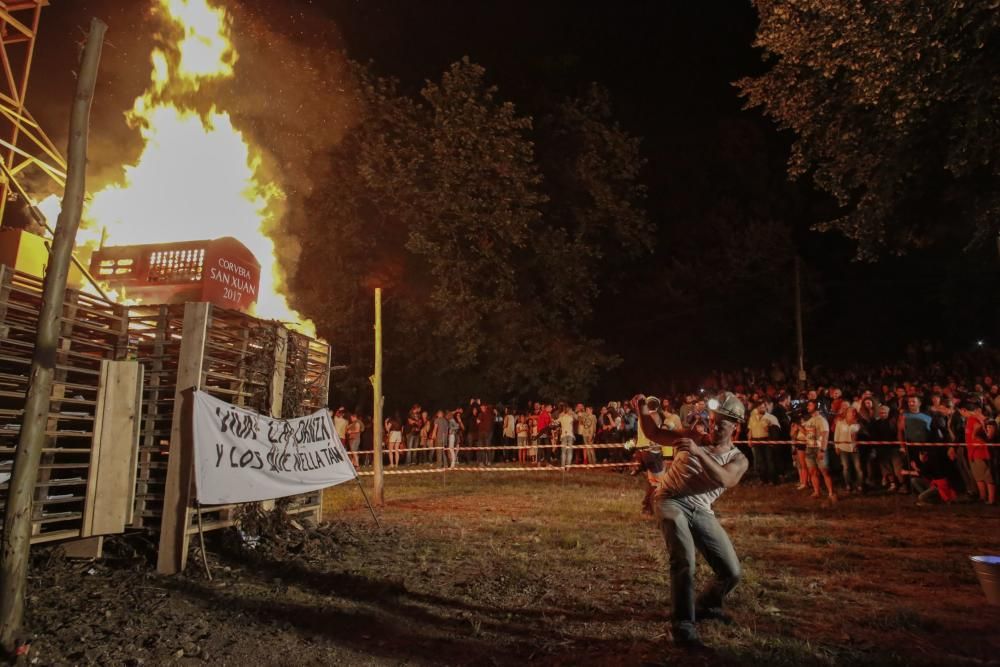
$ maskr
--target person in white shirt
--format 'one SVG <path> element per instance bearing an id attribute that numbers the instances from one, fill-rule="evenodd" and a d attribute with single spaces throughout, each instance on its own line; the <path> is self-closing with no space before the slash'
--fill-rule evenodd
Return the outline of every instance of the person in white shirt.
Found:
<path id="1" fill-rule="evenodd" d="M 835 423 L 834 434 L 834 444 L 842 465 L 845 488 L 848 493 L 855 489 L 860 493 L 864 490 L 864 483 L 860 452 L 858 451 L 857 440 L 860 425 L 857 418 L 857 409 L 848 406 L 838 417 Z M 853 488 L 851 481 L 851 472 L 853 468 L 855 481 Z"/>
<path id="2" fill-rule="evenodd" d="M 560 442 L 562 447 L 561 454 L 561 466 L 566 467 L 573 463 L 573 457 L 575 441 L 575 430 L 576 416 L 571 408 L 567 405 L 563 405 L 558 419 L 560 430 Z"/>
<path id="3" fill-rule="evenodd" d="M 344 442 L 346 438 L 346 432 L 349 421 L 346 416 L 346 409 L 343 407 L 339 407 L 336 411 L 333 418 L 334 428 L 342 442 Z"/>

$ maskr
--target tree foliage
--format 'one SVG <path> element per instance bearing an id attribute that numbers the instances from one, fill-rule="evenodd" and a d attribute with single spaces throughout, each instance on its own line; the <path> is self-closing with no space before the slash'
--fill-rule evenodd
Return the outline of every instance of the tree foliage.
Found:
<path id="1" fill-rule="evenodd" d="M 760 16 L 756 42 L 772 66 L 762 75 L 737 81 L 749 107 L 760 107 L 783 128 L 794 130 L 796 136 L 788 167 L 792 178 L 810 174 L 816 184 L 836 197 L 843 213 L 819 228 L 837 229 L 856 241 L 860 257 L 870 258 L 885 249 L 897 252 L 943 240 L 975 243 L 996 234 L 1000 218 L 1000 1 L 964 1 L 862 2 L 850 0 L 754 0 Z"/>
<path id="2" fill-rule="evenodd" d="M 633 244 L 648 226 L 642 207 L 638 142 L 581 100 L 566 101 L 543 132 L 487 83 L 484 68 L 462 59 L 414 96 L 403 95 L 396 81 L 375 75 L 369 66 L 353 65 L 353 84 L 362 118 L 327 157 L 330 182 L 309 202 L 313 215 L 293 231 L 305 247 L 293 285 L 301 312 L 315 320 L 350 370 L 342 379 L 360 396 L 371 365 L 371 287 L 385 287 L 385 340 L 387 368 L 397 396 L 446 399 L 478 392 L 490 395 L 540 395 L 553 398 L 584 394 L 604 370 L 619 361 L 586 332 L 600 288 L 601 259 Z M 560 141 L 564 152 L 543 161 L 535 154 L 537 141 Z"/>

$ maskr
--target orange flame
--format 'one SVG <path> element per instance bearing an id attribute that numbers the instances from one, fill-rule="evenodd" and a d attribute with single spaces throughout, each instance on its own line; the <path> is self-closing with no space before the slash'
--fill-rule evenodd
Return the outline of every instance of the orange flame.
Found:
<path id="1" fill-rule="evenodd" d="M 275 283 L 277 267 L 274 243 L 263 230 L 275 222 L 284 194 L 277 184 L 265 182 L 261 174 L 261 155 L 233 125 L 229 114 L 213 106 L 204 114 L 177 104 L 175 97 L 197 93 L 205 82 L 234 77 L 238 54 L 229 38 L 231 21 L 223 8 L 212 6 L 208 0 L 156 0 L 161 14 L 181 35 L 178 41 L 155 48 L 151 55 L 152 73 L 149 87 L 125 115 L 130 125 L 138 130 L 145 144 L 136 164 L 123 166 L 123 180 L 92 194 L 85 215 L 85 230 L 81 230 L 80 243 L 94 243 L 103 228 L 107 244 L 121 245 L 235 237 L 253 253 L 261 264 L 261 283 L 254 315 L 290 322 L 312 334 L 313 326 L 290 309 Z M 59 203 L 50 198 L 40 204 L 44 213 L 54 222 Z"/>

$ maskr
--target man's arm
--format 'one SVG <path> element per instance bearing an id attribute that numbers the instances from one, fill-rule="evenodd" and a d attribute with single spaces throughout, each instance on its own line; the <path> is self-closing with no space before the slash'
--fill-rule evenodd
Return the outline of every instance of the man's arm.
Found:
<path id="1" fill-rule="evenodd" d="M 700 439 L 703 435 L 691 430 L 682 430 L 672 431 L 660 428 L 653 416 L 646 407 L 644 397 L 638 395 L 631 400 L 633 409 L 638 417 L 638 423 L 645 437 L 657 444 L 663 446 L 671 446 L 680 440 L 687 439 Z"/>
<path id="2" fill-rule="evenodd" d="M 682 451 L 688 451 L 690 456 L 698 458 L 709 477 L 727 489 L 735 487 L 747 470 L 749 463 L 747 458 L 742 453 L 738 453 L 729 463 L 722 465 L 709 455 L 707 451 L 698 445 L 692 440 L 688 440 L 678 444 L 677 448 Z"/>
<path id="3" fill-rule="evenodd" d="M 820 443 L 820 447 L 824 449 L 829 445 L 830 431 L 830 427 L 828 421 L 826 430 L 822 431 L 817 431 L 817 436 Z"/>

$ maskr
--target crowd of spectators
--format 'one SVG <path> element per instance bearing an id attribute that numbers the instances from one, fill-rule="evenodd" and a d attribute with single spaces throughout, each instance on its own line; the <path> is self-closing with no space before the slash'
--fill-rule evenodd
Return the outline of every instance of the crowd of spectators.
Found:
<path id="1" fill-rule="evenodd" d="M 711 374 L 696 392 L 662 397 L 658 418 L 663 428 L 705 430 L 708 426 L 708 398 L 722 390 L 733 391 L 747 406 L 748 416 L 739 445 L 753 462 L 749 483 L 772 484 L 790 483 L 815 498 L 838 499 L 842 494 L 885 493 L 914 494 L 920 504 L 966 500 L 996 504 L 996 484 L 1000 474 L 1000 452 L 997 421 L 1000 410 L 1000 385 L 977 365 L 957 360 L 946 373 L 942 365 L 929 362 L 827 374 L 820 371 L 801 389 L 791 373 L 776 364 L 765 371 Z M 498 405 L 474 398 L 460 407 L 430 411 L 415 404 L 405 416 L 396 413 L 384 421 L 384 463 L 391 468 L 403 465 L 441 466 L 515 464 L 528 466 L 627 463 L 637 435 L 637 418 L 626 399 L 599 405 L 533 402 L 524 406 Z M 371 465 L 371 418 L 350 415 L 341 407 L 334 415 L 336 427 L 356 466 Z"/>

